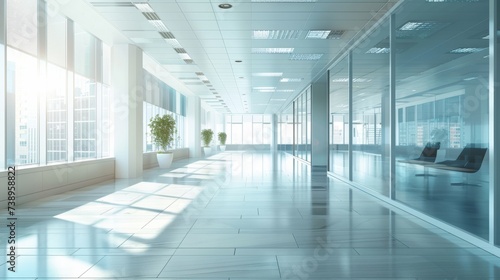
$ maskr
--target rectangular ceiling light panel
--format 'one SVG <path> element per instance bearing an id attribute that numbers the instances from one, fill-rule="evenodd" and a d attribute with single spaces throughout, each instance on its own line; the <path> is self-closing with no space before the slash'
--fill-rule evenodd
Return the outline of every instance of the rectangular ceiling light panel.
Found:
<path id="1" fill-rule="evenodd" d="M 327 39 L 331 31 L 332 30 L 310 30 L 306 36 L 306 39 Z"/>
<path id="2" fill-rule="evenodd" d="M 292 60 L 318 60 L 324 55 L 322 54 L 292 54 L 289 59 Z"/>
<path id="3" fill-rule="evenodd" d="M 281 72 L 262 72 L 260 73 L 253 73 L 252 76 L 263 77 L 280 77 L 284 74 Z"/>
<path id="4" fill-rule="evenodd" d="M 259 54 L 288 54 L 293 52 L 294 50 L 294 48 L 252 48 L 252 53 Z"/>
<path id="5" fill-rule="evenodd" d="M 258 3 L 313 3 L 317 1 L 318 0 L 251 0 L 251 2 Z"/>
<path id="6" fill-rule="evenodd" d="M 254 30 L 252 36 L 253 39 L 299 39 L 302 32 L 303 31 L 297 30 Z"/>
<path id="7" fill-rule="evenodd" d="M 300 82 L 304 79 L 300 78 L 283 78 L 279 81 L 283 83 L 288 82 Z"/>
<path id="8" fill-rule="evenodd" d="M 487 48 L 456 48 L 458 49 L 451 50 L 450 53 L 455 54 L 469 54 L 479 52 L 484 50 Z"/>
<path id="9" fill-rule="evenodd" d="M 140 11 L 143 13 L 154 13 L 154 11 L 150 5 L 146 2 L 141 2 L 143 3 L 134 3 L 135 7 Z"/>

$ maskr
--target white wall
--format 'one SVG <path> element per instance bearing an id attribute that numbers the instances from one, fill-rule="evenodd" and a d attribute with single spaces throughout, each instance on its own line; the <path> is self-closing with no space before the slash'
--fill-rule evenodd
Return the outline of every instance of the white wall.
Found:
<path id="1" fill-rule="evenodd" d="M 15 174 L 15 181 L 16 205 L 18 205 L 38 199 L 58 194 L 112 179 L 114 178 L 114 158 L 109 158 L 105 159 L 93 160 L 78 162 L 58 164 L 40 167 L 26 168 L 17 167 Z M 0 185 L 4 187 L 4 191 L 0 191 L 0 208 L 7 208 L 7 197 L 8 171 L 0 171 Z"/>

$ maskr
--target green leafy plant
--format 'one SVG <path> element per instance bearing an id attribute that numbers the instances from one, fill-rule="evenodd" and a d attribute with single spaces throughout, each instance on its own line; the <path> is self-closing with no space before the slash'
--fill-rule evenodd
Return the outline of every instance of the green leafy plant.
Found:
<path id="1" fill-rule="evenodd" d="M 167 114 L 161 116 L 158 114 L 150 120 L 149 126 L 151 130 L 152 140 L 154 144 L 161 148 L 164 153 L 173 140 L 174 138 L 174 134 L 177 132 L 175 119 L 171 115 Z"/>
<path id="2" fill-rule="evenodd" d="M 203 141 L 205 147 L 208 147 L 212 141 L 214 132 L 210 129 L 203 129 L 201 132 L 202 141 Z"/>
<path id="3" fill-rule="evenodd" d="M 218 135 L 218 139 L 221 145 L 225 145 L 227 137 L 227 134 L 224 132 L 219 132 Z"/>

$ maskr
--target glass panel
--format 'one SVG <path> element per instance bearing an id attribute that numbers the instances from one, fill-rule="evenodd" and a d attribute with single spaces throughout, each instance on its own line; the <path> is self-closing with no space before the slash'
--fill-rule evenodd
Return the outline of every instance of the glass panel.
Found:
<path id="1" fill-rule="evenodd" d="M 95 78 L 96 68 L 96 39 L 92 35 L 81 28 L 75 23 L 74 28 L 75 62 L 75 72 L 84 76 L 88 78 Z"/>
<path id="2" fill-rule="evenodd" d="M 82 76 L 75 74 L 74 110 L 74 160 L 93 158 L 97 157 L 96 150 L 96 83 Z"/>
<path id="3" fill-rule="evenodd" d="M 66 70 L 57 66 L 48 63 L 47 70 L 47 107 L 47 115 L 46 119 L 47 123 L 47 162 L 63 161 L 67 161 L 67 117 Z"/>
<path id="4" fill-rule="evenodd" d="M 66 36 L 67 32 L 66 27 L 67 23 L 65 17 L 58 15 L 52 16 L 47 16 L 47 55 L 48 61 L 58 65 L 62 67 L 66 67 L 67 51 Z"/>
<path id="5" fill-rule="evenodd" d="M 37 21 L 37 0 L 10 0 L 6 1 L 7 15 L 7 44 L 12 47 L 25 52 L 37 56 L 37 43 L 38 39 L 37 28 L 38 30 Z"/>
<path id="6" fill-rule="evenodd" d="M 243 140 L 243 144 L 252 144 L 253 133 L 252 128 L 252 115 L 243 115 L 243 136 L 242 134 Z"/>
<path id="7" fill-rule="evenodd" d="M 388 51 L 389 43 L 388 39 L 389 31 L 389 25 L 387 21 L 381 24 L 376 32 L 371 34 L 357 47 L 353 51 L 352 67 L 353 71 L 353 158 L 353 180 L 384 195 L 389 195 L 389 135 L 382 135 L 382 132 L 390 133 L 388 119 L 384 121 L 383 116 L 388 116 L 389 112 L 388 102 L 389 90 L 389 56 Z"/>
<path id="8" fill-rule="evenodd" d="M 488 35 L 488 1 L 443 1 L 426 1 L 407 0 L 396 13 L 396 96 L 398 119 L 396 182 L 396 199 L 420 211 L 485 239 L 488 239 L 489 217 L 489 195 L 488 191 L 489 171 L 489 161 L 487 157 L 489 120 L 488 115 L 488 40 L 483 39 Z"/>
<path id="9" fill-rule="evenodd" d="M 111 128 L 112 126 L 112 118 L 111 111 L 112 113 L 111 104 L 111 88 L 106 85 L 102 85 L 101 108 L 101 127 L 100 131 L 101 135 L 101 140 L 102 156 L 104 157 L 113 156 L 112 146 L 112 142 L 111 144 L 113 132 Z"/>
<path id="10" fill-rule="evenodd" d="M 39 105 L 38 94 L 39 90 L 38 85 L 38 63 L 36 58 L 32 56 L 11 48 L 7 48 L 7 92 L 8 96 L 14 96 L 14 101 L 9 99 L 9 104 L 13 104 L 15 108 L 15 145 L 15 165 L 35 164 L 39 163 L 39 120 L 38 115 Z"/>
<path id="11" fill-rule="evenodd" d="M 349 123 L 349 105 L 348 60 L 346 56 L 334 66 L 330 71 L 330 124 L 330 171 L 337 175 L 347 178 L 349 177 L 349 159 L 348 155 Z"/>
<path id="12" fill-rule="evenodd" d="M 307 109 L 306 116 L 306 122 L 305 120 L 306 128 L 306 136 L 305 134 L 306 140 L 306 158 L 304 158 L 308 161 L 311 161 L 312 148 L 311 143 L 311 89 L 307 90 L 306 101 L 306 111 Z"/>

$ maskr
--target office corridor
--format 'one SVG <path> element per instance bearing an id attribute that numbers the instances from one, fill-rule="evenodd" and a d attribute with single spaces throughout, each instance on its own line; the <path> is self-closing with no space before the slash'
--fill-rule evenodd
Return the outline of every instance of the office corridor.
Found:
<path id="1" fill-rule="evenodd" d="M 145 170 L 141 179 L 119 179 L 61 194 L 19 206 L 17 210 L 16 235 L 16 272 L 8 271 L 9 263 L 4 263 L 0 268 L 0 278 L 15 279 L 147 279 L 314 279 L 500 279 L 500 259 L 452 235 L 409 214 L 386 205 L 374 198 L 337 180 L 311 173 L 308 167 L 284 154 L 263 152 L 225 152 L 202 158 L 176 161 L 169 170 L 156 168 Z M 0 230 L 2 240 L 7 240 L 10 230 L 4 226 Z M 9 252 L 6 241 L 1 252 L 5 257 Z M 0 217 L 7 222 L 6 209 Z"/>

